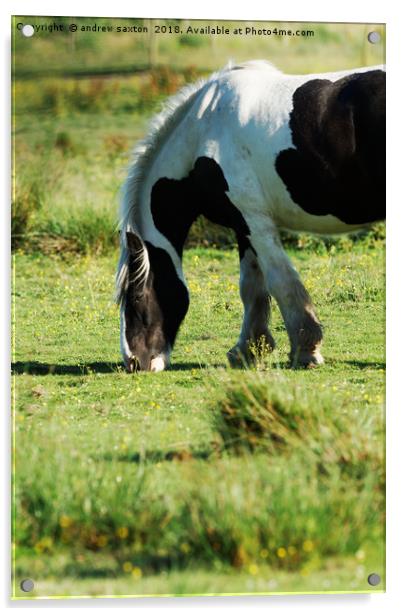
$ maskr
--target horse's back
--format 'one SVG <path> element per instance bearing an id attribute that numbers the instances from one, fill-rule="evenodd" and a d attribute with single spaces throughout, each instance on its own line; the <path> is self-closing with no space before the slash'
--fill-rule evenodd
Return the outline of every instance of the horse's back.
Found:
<path id="1" fill-rule="evenodd" d="M 285 75 L 268 66 L 256 64 L 231 73 L 225 79 L 229 84 L 222 99 L 231 110 L 225 113 L 226 123 L 215 120 L 216 132 L 222 139 L 211 140 L 216 150 L 213 154 L 219 163 L 228 182 L 232 201 L 241 209 L 247 208 L 257 214 L 267 214 L 277 225 L 291 229 L 327 233 L 353 230 L 385 218 L 385 73 L 382 66 L 323 74 L 299 76 Z"/>
<path id="2" fill-rule="evenodd" d="M 222 71 L 209 80 L 195 93 L 192 102 L 160 148 L 148 177 L 148 195 L 158 180 L 165 177 L 176 181 L 193 178 L 195 194 L 212 194 L 208 187 L 219 186 L 236 209 L 252 224 L 265 218 L 271 223 L 291 229 L 328 233 L 352 230 L 384 217 L 383 180 L 383 137 L 384 133 L 383 72 L 378 68 L 313 75 L 285 75 L 266 62 L 253 62 Z M 376 125 L 376 138 L 371 140 L 370 122 Z M 204 207 L 215 207 L 213 200 Z"/>

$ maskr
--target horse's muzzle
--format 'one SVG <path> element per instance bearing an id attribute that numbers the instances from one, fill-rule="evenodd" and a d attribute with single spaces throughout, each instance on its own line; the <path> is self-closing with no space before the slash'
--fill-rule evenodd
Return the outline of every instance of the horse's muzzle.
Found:
<path id="1" fill-rule="evenodd" d="M 166 367 L 166 362 L 164 358 L 160 356 L 152 357 L 146 361 L 141 362 L 138 357 L 134 356 L 127 360 L 125 365 L 127 372 L 131 373 L 135 373 L 141 371 L 145 371 L 158 372 L 163 371 Z"/>

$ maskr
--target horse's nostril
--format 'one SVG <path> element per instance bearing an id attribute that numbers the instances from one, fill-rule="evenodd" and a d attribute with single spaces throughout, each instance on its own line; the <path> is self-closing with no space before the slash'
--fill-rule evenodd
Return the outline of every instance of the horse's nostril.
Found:
<path id="1" fill-rule="evenodd" d="M 138 359 L 139 358 L 133 357 L 128 361 L 127 368 L 128 372 L 132 373 L 140 370 L 140 363 Z"/>

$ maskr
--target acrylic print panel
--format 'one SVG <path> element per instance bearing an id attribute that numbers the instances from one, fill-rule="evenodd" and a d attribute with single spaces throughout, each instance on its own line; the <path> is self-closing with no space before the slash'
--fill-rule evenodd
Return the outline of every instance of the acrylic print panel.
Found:
<path id="1" fill-rule="evenodd" d="M 368 592 L 385 589 L 384 542 L 384 168 L 385 26 L 380 24 L 278 23 L 17 16 L 12 19 L 13 58 L 13 200 L 12 223 L 13 273 L 13 598 Z M 116 270 L 118 303 L 114 299 Z"/>

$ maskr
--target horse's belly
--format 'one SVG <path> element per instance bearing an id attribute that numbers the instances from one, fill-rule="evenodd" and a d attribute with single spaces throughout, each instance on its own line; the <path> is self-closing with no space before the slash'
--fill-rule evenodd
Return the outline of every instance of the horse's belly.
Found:
<path id="1" fill-rule="evenodd" d="M 326 235 L 352 232 L 363 228 L 370 227 L 371 223 L 353 224 L 348 224 L 331 214 L 319 215 L 310 214 L 298 205 L 293 202 L 290 197 L 286 196 L 281 199 L 275 206 L 267 206 L 267 211 L 274 219 L 277 226 L 282 229 L 286 229 L 293 232 L 303 232 Z"/>

